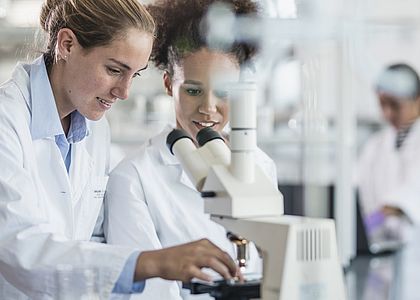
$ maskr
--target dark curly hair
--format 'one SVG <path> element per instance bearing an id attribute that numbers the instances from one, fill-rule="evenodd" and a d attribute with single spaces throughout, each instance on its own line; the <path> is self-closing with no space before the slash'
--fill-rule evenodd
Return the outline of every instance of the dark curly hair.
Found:
<path id="1" fill-rule="evenodd" d="M 210 5 L 214 3 L 225 3 L 229 5 L 237 16 L 244 15 L 257 15 L 258 9 L 256 3 L 251 0 L 156 0 L 155 3 L 147 6 L 148 10 L 153 17 L 157 27 L 156 38 L 151 56 L 151 59 L 158 68 L 167 71 L 173 76 L 173 66 L 188 53 L 194 52 L 206 46 L 206 40 L 202 33 L 201 27 L 201 21 L 206 14 Z M 246 42 L 235 42 L 230 48 L 222 51 L 234 56 L 240 65 L 248 62 L 256 52 L 256 46 Z"/>

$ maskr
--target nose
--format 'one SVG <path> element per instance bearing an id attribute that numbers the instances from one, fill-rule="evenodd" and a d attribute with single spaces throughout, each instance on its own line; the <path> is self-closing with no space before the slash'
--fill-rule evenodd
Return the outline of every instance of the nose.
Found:
<path id="1" fill-rule="evenodd" d="M 123 100 L 127 99 L 129 96 L 129 89 L 131 85 L 131 80 L 122 80 L 120 81 L 119 81 L 117 85 L 116 85 L 111 89 L 111 93 L 113 97 Z"/>
<path id="2" fill-rule="evenodd" d="M 203 114 L 209 115 L 214 113 L 217 112 L 217 108 L 218 98 L 212 93 L 207 93 L 201 103 L 199 107 L 199 112 Z"/>

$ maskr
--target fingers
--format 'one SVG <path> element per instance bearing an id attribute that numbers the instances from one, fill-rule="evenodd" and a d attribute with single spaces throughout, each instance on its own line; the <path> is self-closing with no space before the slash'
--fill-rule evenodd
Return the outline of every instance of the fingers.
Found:
<path id="1" fill-rule="evenodd" d="M 196 267 L 191 271 L 190 276 L 187 277 L 185 281 L 186 282 L 192 281 L 191 280 L 192 278 L 196 278 L 205 281 L 210 282 L 212 281 L 212 277 L 204 272 L 200 269 Z"/>
<path id="2" fill-rule="evenodd" d="M 154 277 L 159 277 L 170 280 L 174 280 L 189 281 L 193 278 L 197 278 L 206 281 L 212 281 L 212 277 L 200 270 L 204 267 L 210 268 L 219 273 L 224 279 L 230 279 L 237 275 L 238 269 L 231 257 L 207 239 L 164 249 L 143 252 L 139 257 L 137 263 L 135 276 L 136 280 L 141 280 Z"/>
<path id="3" fill-rule="evenodd" d="M 209 257 L 205 264 L 203 266 L 207 267 L 212 269 L 218 273 L 225 279 L 231 279 L 232 277 L 231 273 L 229 272 L 229 268 L 223 263 L 218 259 L 214 257 Z"/>
<path id="4" fill-rule="evenodd" d="M 210 267 L 226 279 L 229 279 L 235 276 L 237 272 L 237 267 L 235 263 L 228 253 L 223 251 L 207 239 L 198 241 L 204 243 L 206 248 L 210 251 L 208 255 L 209 255 L 209 260 L 204 267 Z"/>
<path id="5" fill-rule="evenodd" d="M 245 279 L 242 273 L 239 268 L 238 266 L 237 271 L 235 276 L 240 283 L 244 283 L 245 281 Z"/>
<path id="6" fill-rule="evenodd" d="M 238 269 L 237 265 L 235 263 L 228 253 L 224 252 L 220 252 L 217 257 L 223 267 L 223 273 L 219 272 L 218 269 L 213 269 L 216 271 L 220 274 L 226 279 L 231 279 L 229 278 L 235 277 Z"/>

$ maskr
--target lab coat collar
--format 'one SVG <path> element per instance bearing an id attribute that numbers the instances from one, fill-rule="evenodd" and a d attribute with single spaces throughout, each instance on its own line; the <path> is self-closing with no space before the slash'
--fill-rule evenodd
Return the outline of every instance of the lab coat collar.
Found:
<path id="1" fill-rule="evenodd" d="M 71 122 L 69 131 L 67 139 L 68 139 L 69 143 L 75 143 L 80 141 L 85 138 L 88 134 L 89 132 L 88 128 L 88 124 L 85 117 L 81 115 L 78 111 L 75 111 L 71 113 Z"/>
<path id="2" fill-rule="evenodd" d="M 411 126 L 411 127 L 401 147 L 401 151 L 405 151 L 403 150 L 406 149 L 408 144 L 413 144 L 417 145 L 418 144 L 420 128 L 420 118 L 418 118 Z M 394 140 L 395 140 L 397 133 L 397 132 L 394 128 Z M 412 147 L 407 147 L 410 148 Z"/>
<path id="3" fill-rule="evenodd" d="M 166 139 L 168 134 L 175 128 L 174 126 L 169 124 L 163 130 L 160 134 L 153 138 L 152 137 L 151 143 L 156 145 L 158 147 L 159 151 L 163 164 L 168 165 L 180 165 L 180 163 L 178 159 L 171 153 L 166 145 Z"/>
<path id="4" fill-rule="evenodd" d="M 385 139 L 387 147 L 393 149 L 395 153 L 402 153 L 400 152 L 407 148 L 407 146 L 405 145 L 412 143 L 417 143 L 419 136 L 418 132 L 420 132 L 420 117 L 415 121 L 414 121 L 410 128 L 410 129 L 400 149 L 395 148 L 395 142 L 398 133 L 396 128 L 393 126 L 389 124 L 387 124 L 383 131 L 387 138 Z"/>
<path id="5" fill-rule="evenodd" d="M 418 118 L 417 118 L 411 126 L 410 131 L 408 135 L 409 137 L 410 135 L 410 133 L 413 132 L 417 132 L 419 130 L 420 126 L 420 117 Z"/>
<path id="6" fill-rule="evenodd" d="M 30 69 L 30 90 L 31 98 L 30 96 L 31 104 L 30 102 L 32 116 L 31 121 L 31 133 L 33 140 L 40 139 L 57 135 L 64 134 L 59 117 L 47 72 L 43 56 L 41 56 L 32 63 Z"/>
<path id="7" fill-rule="evenodd" d="M 31 121 L 31 134 L 33 140 L 56 136 L 59 135 L 64 134 L 57 109 L 55 101 L 48 76 L 46 67 L 43 56 L 39 56 L 30 66 L 30 102 L 31 112 L 32 116 Z M 86 118 L 81 115 L 78 111 L 74 111 L 71 116 L 71 126 L 69 132 L 69 142 L 77 142 L 82 140 L 88 133 Z"/>

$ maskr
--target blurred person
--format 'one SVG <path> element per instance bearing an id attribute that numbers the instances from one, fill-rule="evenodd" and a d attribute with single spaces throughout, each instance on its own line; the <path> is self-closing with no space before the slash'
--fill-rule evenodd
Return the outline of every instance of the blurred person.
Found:
<path id="1" fill-rule="evenodd" d="M 203 26 L 202 21 L 210 5 L 217 2 L 213 0 L 163 0 L 147 7 L 157 23 L 157 35 L 151 59 L 163 72 L 163 83 L 168 95 L 173 97 L 177 125 L 169 125 L 161 133 L 147 141 L 136 153 L 117 166 L 111 174 L 106 193 L 106 238 L 109 243 L 137 247 L 146 250 L 172 246 L 202 238 L 207 238 L 234 257 L 235 250 L 224 228 L 211 220 L 204 212 L 204 201 L 186 174 L 177 158 L 171 154 L 166 145 L 166 138 L 174 127 L 185 130 L 194 140 L 199 130 L 208 126 L 222 134 L 229 120 L 228 93 L 224 84 L 239 81 L 242 72 L 250 62 L 256 50 L 253 45 L 246 43 L 235 43 L 230 49 L 218 50 L 209 48 L 200 30 Z M 210 296 L 189 296 L 176 283 L 155 279 L 154 284 L 148 283 L 143 293 L 136 298 L 147 299 L 177 299 L 190 297 L 204 299 Z M 257 7 L 253 1 L 243 0 L 226 0 L 220 2 L 228 4 L 236 15 L 257 15 Z M 276 169 L 273 161 L 258 148 L 255 154 L 257 163 L 277 187 Z M 251 254 L 247 272 L 261 273 L 261 261 L 254 245 L 250 244 Z"/>
<path id="2" fill-rule="evenodd" d="M 362 209 L 369 232 L 378 233 L 384 238 L 399 239 L 404 242 L 409 239 L 411 225 L 420 223 L 420 157 L 419 153 L 420 145 L 420 80 L 418 74 L 413 68 L 406 64 L 399 63 L 388 66 L 380 75 L 375 88 L 383 116 L 388 123 L 386 127 L 371 138 L 364 147 L 358 162 L 357 180 Z"/>

